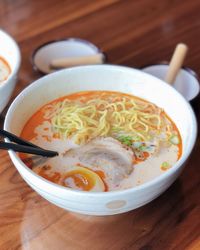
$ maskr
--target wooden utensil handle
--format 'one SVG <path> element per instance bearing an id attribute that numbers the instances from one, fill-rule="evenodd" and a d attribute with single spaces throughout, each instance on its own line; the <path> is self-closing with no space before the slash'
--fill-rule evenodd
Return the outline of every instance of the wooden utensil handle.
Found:
<path id="1" fill-rule="evenodd" d="M 54 69 L 63 68 L 79 65 L 99 64 L 102 64 L 104 61 L 104 55 L 102 53 L 98 53 L 98 54 L 86 56 L 76 57 L 72 57 L 56 59 L 52 60 L 52 62 L 50 64 L 50 68 Z"/>
<path id="2" fill-rule="evenodd" d="M 169 67 L 167 74 L 165 78 L 165 81 L 169 83 L 169 84 L 173 84 L 180 69 L 181 68 L 188 50 L 188 49 L 187 45 L 181 43 L 177 45 L 174 53 L 170 62 Z"/>

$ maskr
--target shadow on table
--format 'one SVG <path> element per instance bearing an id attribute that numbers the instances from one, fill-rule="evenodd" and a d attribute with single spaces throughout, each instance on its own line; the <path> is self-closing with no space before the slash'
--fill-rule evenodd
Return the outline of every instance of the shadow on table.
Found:
<path id="1" fill-rule="evenodd" d="M 31 200 L 27 202 L 20 230 L 21 232 L 21 241 L 24 250 L 29 249 L 46 249 L 50 250 L 59 249 L 92 249 L 96 250 L 109 249 L 121 249 L 125 250 L 132 249 L 148 250 L 157 249 L 170 249 L 176 235 L 176 227 L 184 218 L 184 201 L 182 193 L 181 183 L 178 179 L 166 192 L 157 199 L 146 205 L 133 211 L 119 215 L 102 217 L 86 216 L 70 213 L 63 210 L 52 205 L 40 198 L 38 203 L 33 206 L 33 202 Z"/>

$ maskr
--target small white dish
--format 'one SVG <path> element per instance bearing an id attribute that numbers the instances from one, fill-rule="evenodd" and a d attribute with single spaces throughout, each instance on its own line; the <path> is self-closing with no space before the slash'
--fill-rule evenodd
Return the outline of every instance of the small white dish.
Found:
<path id="1" fill-rule="evenodd" d="M 178 74 L 175 81 L 173 85 L 174 88 L 184 96 L 187 101 L 191 101 L 199 95 L 200 87 L 198 78 L 196 73 L 192 70 L 188 68 L 183 67 Z M 151 65 L 150 65 L 143 68 L 141 70 L 152 75 L 162 80 L 164 80 L 165 77 L 169 67 L 169 65 L 164 63 L 159 64 Z"/>
<path id="2" fill-rule="evenodd" d="M 76 57 L 89 56 L 101 53 L 103 52 L 97 47 L 93 44 L 88 41 L 82 39 L 76 38 L 67 38 L 69 39 L 57 40 L 48 42 L 44 44 L 39 47 L 33 52 L 32 59 L 33 68 L 43 74 L 47 74 L 51 73 L 56 70 L 54 70 L 50 69 L 50 63 L 55 59 L 61 59 L 71 57 Z"/>
<path id="3" fill-rule="evenodd" d="M 9 101 L 16 84 L 17 79 L 17 75 L 18 73 L 21 61 L 21 56 L 19 48 L 17 44 L 13 38 L 8 34 L 4 31 L 0 29 L 0 57 L 2 57 L 9 65 L 11 69 L 11 72 L 6 80 L 0 83 L 0 113 L 1 113 L 8 103 Z"/>

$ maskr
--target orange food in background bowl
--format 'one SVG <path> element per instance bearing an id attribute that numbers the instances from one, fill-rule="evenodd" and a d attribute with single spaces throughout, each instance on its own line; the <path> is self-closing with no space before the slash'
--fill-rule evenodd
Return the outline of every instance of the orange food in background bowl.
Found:
<path id="1" fill-rule="evenodd" d="M 17 78 L 18 73 L 21 61 L 21 57 L 20 50 L 15 40 L 9 35 L 4 31 L 0 29 L 0 113 L 1 113 L 8 103 L 9 101 L 16 84 Z"/>
<path id="2" fill-rule="evenodd" d="M 0 57 L 0 83 L 4 82 L 3 81 L 7 80 L 11 72 L 11 69 L 7 61 L 2 57 Z"/>

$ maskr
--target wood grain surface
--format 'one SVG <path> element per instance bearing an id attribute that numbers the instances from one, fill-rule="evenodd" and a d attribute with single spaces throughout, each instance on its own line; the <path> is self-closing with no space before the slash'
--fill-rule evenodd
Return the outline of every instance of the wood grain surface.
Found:
<path id="1" fill-rule="evenodd" d="M 180 178 L 161 196 L 147 205 L 130 212 L 121 215 L 106 217 L 99 217 L 83 216 L 67 212 L 49 203 L 33 191 L 21 178 L 5 151 L 0 151 L 0 250 L 12 250 L 16 249 L 31 250 L 102 250 L 106 249 L 127 250 L 131 249 L 142 250 L 200 250 L 200 244 L 200 157 L 200 141 L 198 136 L 195 148 Z M 18 41 L 22 55 L 22 64 L 20 70 L 18 82 L 12 99 L 34 80 L 40 77 L 39 73 L 34 72 L 30 61 L 31 55 L 35 48 L 45 42 L 56 39 L 70 37 L 77 37 L 89 40 L 97 45 L 107 54 L 109 63 L 125 65 L 139 68 L 144 65 L 170 59 L 173 49 L 178 42 L 185 42 L 190 48 L 185 64 L 200 74 L 200 0 L 165 0 L 161 1 L 151 0 L 97 0 L 93 1 L 87 0 L 35 0 L 0 0 L 0 26 L 12 35 Z M 193 105 L 198 121 L 200 117 L 199 109 L 200 103 L 199 97 Z M 0 124 L 2 128 L 7 107 L 0 117 Z"/>

